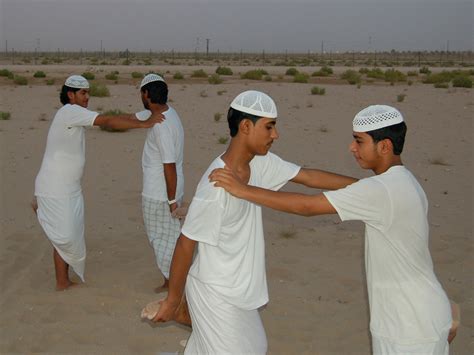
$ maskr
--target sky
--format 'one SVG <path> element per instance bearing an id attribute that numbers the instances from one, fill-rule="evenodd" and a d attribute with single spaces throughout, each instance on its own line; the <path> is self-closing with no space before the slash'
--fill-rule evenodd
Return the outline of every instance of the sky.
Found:
<path id="1" fill-rule="evenodd" d="M 131 0 L 0 0 L 0 50 L 38 51 L 98 51 L 102 48 L 107 51 L 169 51 L 206 52 L 206 38 L 211 52 L 299 52 L 378 51 L 393 50 L 473 50 L 473 1 L 457 0 L 254 0 Z"/>

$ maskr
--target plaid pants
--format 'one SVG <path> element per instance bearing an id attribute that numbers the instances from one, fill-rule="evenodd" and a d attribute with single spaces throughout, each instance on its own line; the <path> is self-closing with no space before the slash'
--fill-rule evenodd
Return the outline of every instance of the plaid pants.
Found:
<path id="1" fill-rule="evenodd" d="M 157 265 L 166 279 L 169 279 L 170 266 L 176 243 L 179 236 L 181 227 L 178 219 L 172 217 L 169 208 L 167 201 L 159 201 L 142 196 L 142 206 L 144 222 L 149 241 L 154 250 Z"/>

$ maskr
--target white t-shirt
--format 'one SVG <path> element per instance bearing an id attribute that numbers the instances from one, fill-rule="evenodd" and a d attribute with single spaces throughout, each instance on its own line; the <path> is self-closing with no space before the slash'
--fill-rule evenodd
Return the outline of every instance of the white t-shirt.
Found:
<path id="1" fill-rule="evenodd" d="M 438 341 L 443 330 L 451 326 L 451 314 L 449 301 L 442 287 L 435 276 L 428 245 L 429 229 L 427 217 L 428 205 L 426 195 L 416 179 L 404 166 L 394 166 L 382 174 L 361 180 L 343 189 L 324 193 L 339 215 L 342 221 L 349 220 L 362 220 L 365 224 L 365 260 L 369 301 L 371 316 L 370 328 L 373 335 L 385 337 L 397 343 L 408 344 Z"/>
<path id="2" fill-rule="evenodd" d="M 142 157 L 143 179 L 143 188 L 142 195 L 146 197 L 161 201 L 167 201 L 168 199 L 163 163 L 175 163 L 177 175 L 177 185 L 175 197 L 176 201 L 182 199 L 184 192 L 183 157 L 184 143 L 184 133 L 181 121 L 177 113 L 173 108 L 169 106 L 167 111 L 163 112 L 165 119 L 162 123 L 156 124 L 151 128 L 148 129 Z M 147 119 L 151 115 L 150 111 L 147 110 L 136 113 L 136 117 L 141 120 Z"/>
<path id="3" fill-rule="evenodd" d="M 204 283 L 223 296 L 226 301 L 242 309 L 255 309 L 269 302 L 266 279 L 264 241 L 261 211 L 261 206 L 234 197 L 221 188 L 216 188 L 209 181 L 208 176 L 213 169 L 224 167 L 225 163 L 218 157 L 212 163 L 202 177 L 190 206 L 182 231 L 185 236 L 198 242 L 198 252 L 188 274 Z M 251 173 L 249 183 L 251 185 L 274 190 L 278 190 L 299 172 L 300 167 L 285 161 L 271 153 L 264 156 L 255 156 L 250 163 Z"/>
<path id="4" fill-rule="evenodd" d="M 74 195 L 81 191 L 81 182 L 85 161 L 85 144 L 84 127 L 92 126 L 99 113 L 91 111 L 78 105 L 67 104 L 58 110 L 51 124 L 48 134 L 46 148 L 41 167 L 35 182 L 35 195 L 46 197 L 64 197 Z"/>

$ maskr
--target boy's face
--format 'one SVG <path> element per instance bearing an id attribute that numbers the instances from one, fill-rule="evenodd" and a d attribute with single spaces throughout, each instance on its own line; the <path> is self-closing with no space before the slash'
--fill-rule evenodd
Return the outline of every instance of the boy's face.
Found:
<path id="1" fill-rule="evenodd" d="M 75 104 L 83 107 L 86 108 L 88 107 L 89 95 L 89 89 L 81 89 L 75 92 L 69 91 L 68 90 L 69 103 L 71 104 Z"/>
<path id="2" fill-rule="evenodd" d="M 270 149 L 272 144 L 274 140 L 278 139 L 279 135 L 276 127 L 276 123 L 275 119 L 267 118 L 261 118 L 254 124 L 250 123 L 249 141 L 253 149 L 255 155 L 266 155 Z"/>
<path id="3" fill-rule="evenodd" d="M 381 157 L 378 150 L 378 143 L 375 143 L 370 135 L 364 132 L 353 132 L 353 140 L 350 145 L 349 149 L 352 154 L 361 168 L 375 170 L 381 160 Z"/>

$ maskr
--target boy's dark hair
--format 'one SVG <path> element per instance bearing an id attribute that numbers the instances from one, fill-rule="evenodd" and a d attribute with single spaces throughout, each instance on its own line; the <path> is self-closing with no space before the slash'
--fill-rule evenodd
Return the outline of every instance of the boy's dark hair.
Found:
<path id="1" fill-rule="evenodd" d="M 155 104 L 166 104 L 168 99 L 168 88 L 166 83 L 162 81 L 155 81 L 147 84 L 142 87 L 141 90 L 143 92 L 148 91 L 148 98 L 149 96 L 151 102 Z"/>
<path id="2" fill-rule="evenodd" d="M 65 85 L 63 85 L 59 96 L 60 98 L 60 102 L 64 105 L 68 104 L 69 102 L 69 98 L 67 94 L 69 91 L 74 92 L 76 92 L 80 90 L 79 88 L 72 88 Z"/>
<path id="3" fill-rule="evenodd" d="M 393 147 L 393 152 L 395 155 L 399 155 L 402 153 L 405 140 L 405 137 L 407 129 L 405 122 L 401 122 L 401 123 L 375 130 L 366 132 L 366 133 L 370 135 L 375 143 L 385 139 L 389 139 L 392 143 Z"/>
<path id="4" fill-rule="evenodd" d="M 257 116 L 240 111 L 230 107 L 228 111 L 227 119 L 230 131 L 230 135 L 231 137 L 235 137 L 237 135 L 240 122 L 244 119 L 249 119 L 254 125 L 259 119 L 263 118 L 258 116 Z"/>

